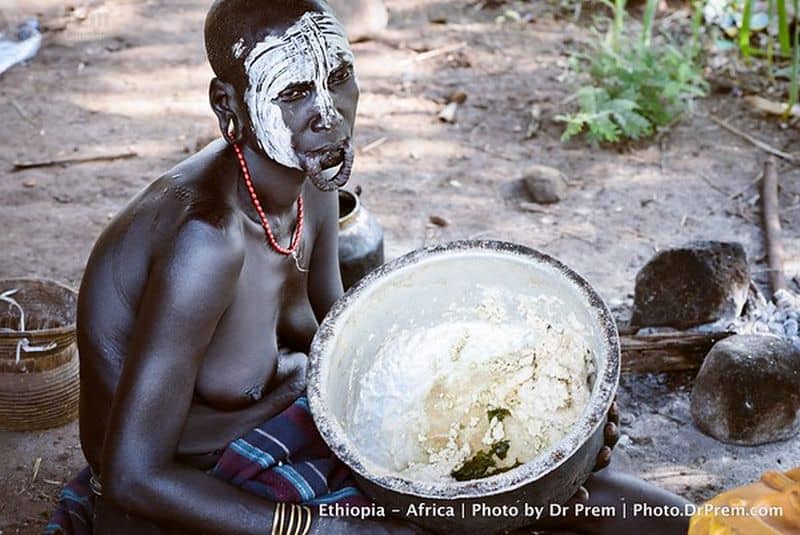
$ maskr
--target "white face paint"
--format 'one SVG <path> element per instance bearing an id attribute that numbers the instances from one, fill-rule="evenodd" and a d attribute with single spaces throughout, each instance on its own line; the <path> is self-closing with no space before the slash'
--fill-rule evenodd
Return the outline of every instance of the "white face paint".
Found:
<path id="1" fill-rule="evenodd" d="M 338 113 L 328 86 L 328 77 L 345 62 L 353 63 L 353 55 L 342 27 L 334 17 L 326 13 L 310 12 L 305 14 L 280 37 L 269 36 L 254 46 L 247 56 L 244 65 L 250 83 L 244 97 L 256 137 L 261 147 L 270 158 L 287 167 L 303 170 L 292 142 L 292 134 L 284 120 L 281 109 L 275 101 L 283 90 L 295 84 L 310 83 L 314 85 L 316 97 L 315 103 L 324 122 L 334 121 Z"/>

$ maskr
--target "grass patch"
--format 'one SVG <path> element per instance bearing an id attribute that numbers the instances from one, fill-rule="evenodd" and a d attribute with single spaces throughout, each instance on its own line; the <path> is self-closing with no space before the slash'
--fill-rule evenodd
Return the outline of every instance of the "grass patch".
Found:
<path id="1" fill-rule="evenodd" d="M 577 101 L 578 110 L 555 118 L 567 124 L 561 139 L 565 141 L 584 132 L 590 143 L 607 142 L 613 143 L 628 139 L 639 139 L 654 134 L 658 128 L 672 123 L 685 112 L 690 101 L 707 93 L 707 85 L 695 60 L 698 48 L 695 28 L 695 37 L 688 46 L 680 47 L 653 36 L 656 0 L 648 0 L 645 10 L 645 19 L 641 33 L 635 36 L 624 31 L 627 15 L 624 0 L 616 0 L 612 6 L 614 17 L 607 35 L 597 40 L 588 54 L 573 56 L 573 64 L 583 84 L 576 91 L 572 99 Z"/>

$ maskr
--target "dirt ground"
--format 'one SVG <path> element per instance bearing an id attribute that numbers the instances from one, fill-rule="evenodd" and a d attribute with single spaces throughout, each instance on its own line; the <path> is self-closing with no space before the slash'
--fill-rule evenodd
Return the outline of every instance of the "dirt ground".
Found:
<path id="1" fill-rule="evenodd" d="M 695 239 L 740 240 L 760 281 L 766 277 L 755 184 L 765 154 L 708 119 L 711 113 L 780 149 L 797 152 L 800 136 L 796 125 L 785 128 L 752 112 L 732 94 L 715 94 L 698 103 L 696 111 L 655 142 L 639 143 L 624 149 L 590 148 L 582 140 L 560 143 L 561 126 L 551 118 L 563 110 L 570 88 L 562 77 L 570 45 L 587 27 L 558 17 L 558 9 L 546 1 L 522 4 L 528 22 L 496 24 L 497 11 L 477 9 L 466 1 L 389 0 L 391 24 L 382 39 L 354 45 L 362 94 L 357 131 L 358 158 L 351 185 L 363 187 L 363 202 L 384 224 L 389 259 L 428 244 L 463 238 L 503 239 L 546 250 L 582 273 L 617 310 L 630 305 L 636 271 L 658 250 Z M 206 100 L 210 71 L 203 56 L 202 25 L 207 2 L 180 0 L 65 2 L 54 0 L 0 0 L 0 12 L 10 23 L 35 14 L 47 30 L 43 48 L 34 61 L 5 73 L 0 85 L 0 277 L 31 275 L 49 277 L 77 286 L 93 242 L 116 211 L 140 188 L 218 135 Z M 724 446 L 696 431 L 687 410 L 692 376 L 624 377 L 620 391 L 624 436 L 615 458 L 619 466 L 696 501 L 726 488 L 752 480 L 766 469 L 800 464 L 800 439 L 756 448 Z M 41 532 L 62 484 L 84 465 L 75 424 L 35 435 L 0 432 L 0 534 Z M 568 199 L 537 212 L 521 210 L 521 171 L 531 162 L 559 167 L 571 179 Z M 800 267 L 800 167 L 780 162 L 788 276 L 797 276 Z M 134 158 L 13 172 L 14 162 L 135 152 Z M 443 124 L 435 118 L 447 96 L 458 89 L 469 95 L 454 124 Z M 524 140 L 533 103 L 543 110 L 543 126 L 534 139 Z M 452 52 L 428 57 L 419 53 L 444 47 Z M 444 218 L 446 226 L 431 225 L 430 216 Z M 34 464 L 41 457 L 40 470 L 33 481 Z"/>

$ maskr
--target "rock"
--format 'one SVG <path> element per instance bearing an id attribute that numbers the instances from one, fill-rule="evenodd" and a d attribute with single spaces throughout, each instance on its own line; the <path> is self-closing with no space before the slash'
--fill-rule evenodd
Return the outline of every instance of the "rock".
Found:
<path id="1" fill-rule="evenodd" d="M 565 175 L 557 169 L 550 167 L 539 165 L 532 165 L 526 169 L 523 175 L 523 181 L 529 194 L 534 201 L 541 204 L 550 204 L 558 202 L 562 200 L 566 197 L 568 190 L 568 181 Z"/>
<path id="2" fill-rule="evenodd" d="M 785 339 L 771 335 L 734 335 L 715 344 L 707 356 L 697 377 L 692 391 L 691 412 L 695 423 L 700 430 L 722 442 L 752 446 L 787 439 L 795 435 L 800 429 L 800 352 Z"/>
<path id="3" fill-rule="evenodd" d="M 379 35 L 388 25 L 388 12 L 383 0 L 327 0 L 339 20 L 344 26 L 351 42 L 362 41 Z"/>
<path id="4" fill-rule="evenodd" d="M 634 308 L 631 320 L 631 325 L 648 327 L 669 326 L 684 328 L 712 322 L 722 319 L 733 319 L 739 316 L 746 301 L 750 282 L 750 274 L 745 249 L 738 243 L 707 241 L 689 243 L 685 246 L 659 252 L 637 274 L 635 286 Z"/>
<path id="5" fill-rule="evenodd" d="M 616 473 L 637 474 L 637 468 L 630 455 L 624 448 L 631 445 L 630 438 L 625 435 L 622 435 L 616 448 L 614 448 L 611 458 L 610 465 L 611 469 Z"/>

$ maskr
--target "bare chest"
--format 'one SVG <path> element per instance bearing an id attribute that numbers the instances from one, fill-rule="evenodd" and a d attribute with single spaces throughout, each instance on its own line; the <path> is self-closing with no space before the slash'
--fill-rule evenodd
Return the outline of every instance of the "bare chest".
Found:
<path id="1" fill-rule="evenodd" d="M 270 249 L 261 235 L 248 236 L 248 252 L 238 280 L 236 295 L 217 326 L 197 380 L 196 393 L 208 404 L 222 408 L 238 408 L 254 402 L 268 394 L 271 380 L 275 374 L 278 354 L 282 351 L 306 352 L 318 326 L 308 296 L 308 265 L 313 244 L 305 237 L 300 243 L 296 257 L 286 257 Z"/>

